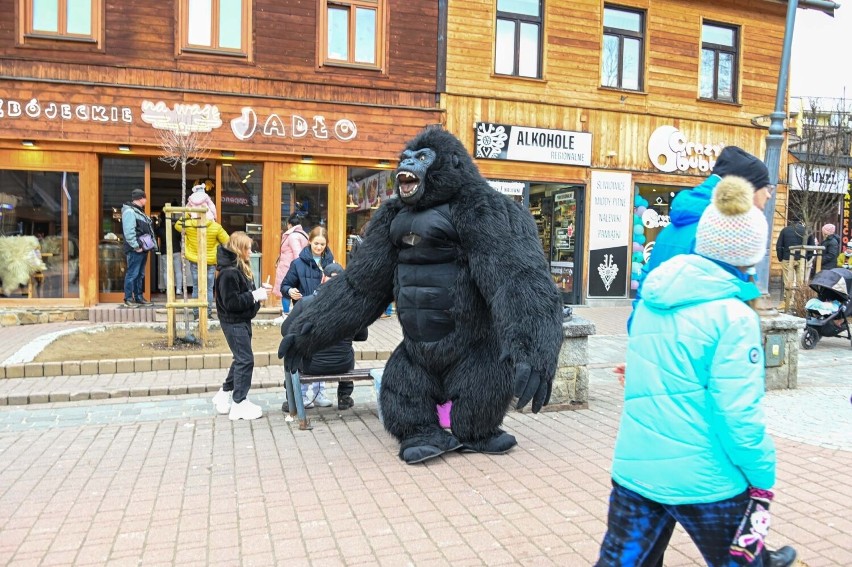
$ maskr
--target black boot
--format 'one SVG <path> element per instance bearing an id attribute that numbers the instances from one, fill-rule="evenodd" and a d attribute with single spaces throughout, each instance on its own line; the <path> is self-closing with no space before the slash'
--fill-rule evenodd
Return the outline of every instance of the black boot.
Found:
<path id="1" fill-rule="evenodd" d="M 774 551 L 769 551 L 769 562 L 768 567 L 790 567 L 795 563 L 797 556 L 796 550 L 790 546 L 785 546 Z"/>
<path id="2" fill-rule="evenodd" d="M 354 401 L 351 396 L 348 395 L 344 396 L 338 396 L 338 410 L 346 410 L 352 408 L 354 405 Z"/>

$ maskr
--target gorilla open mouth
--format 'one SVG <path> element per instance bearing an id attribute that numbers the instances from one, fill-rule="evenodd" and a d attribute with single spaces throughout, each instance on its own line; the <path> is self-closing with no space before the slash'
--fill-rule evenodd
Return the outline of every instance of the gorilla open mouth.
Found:
<path id="1" fill-rule="evenodd" d="M 413 173 L 406 171 L 402 171 L 397 174 L 397 179 L 400 191 L 400 196 L 403 198 L 407 198 L 413 196 L 419 188 L 420 184 L 420 179 Z"/>

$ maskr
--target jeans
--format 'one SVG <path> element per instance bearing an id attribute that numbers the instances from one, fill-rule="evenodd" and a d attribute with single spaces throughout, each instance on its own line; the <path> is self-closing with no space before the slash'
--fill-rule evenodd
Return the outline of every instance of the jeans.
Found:
<path id="1" fill-rule="evenodd" d="M 147 251 L 139 253 L 132 250 L 126 253 L 127 267 L 126 267 L 124 287 L 124 297 L 125 301 L 129 301 L 140 300 L 144 298 L 144 276 L 148 253 Z"/>
<path id="2" fill-rule="evenodd" d="M 208 315 L 212 310 L 214 305 L 213 290 L 215 271 L 215 265 L 208 265 L 207 270 L 207 287 Z M 188 262 L 192 279 L 193 287 L 192 298 L 198 298 L 198 263 Z"/>
<path id="3" fill-rule="evenodd" d="M 176 252 L 171 256 L 173 257 L 174 275 L 174 285 L 177 290 L 182 290 L 183 284 L 183 272 L 180 252 Z M 165 291 L 166 287 L 167 273 L 167 261 L 166 254 L 162 253 L 159 257 L 159 266 L 158 289 Z"/>
<path id="4" fill-rule="evenodd" d="M 663 567 L 663 555 L 671 537 L 676 523 L 680 523 L 698 548 L 709 567 L 725 567 L 737 565 L 729 554 L 729 549 L 749 501 L 748 493 L 744 492 L 734 497 L 716 502 L 703 504 L 663 505 L 648 499 L 613 482 L 613 488 L 610 497 L 607 528 L 596 567 Z M 768 552 L 764 549 L 762 556 L 756 557 L 750 567 L 762 567 L 768 564 Z"/>
<path id="5" fill-rule="evenodd" d="M 222 386 L 223 391 L 233 391 L 233 403 L 240 403 L 246 398 L 251 385 L 254 362 L 251 340 L 252 340 L 251 322 L 229 323 L 222 321 L 221 326 L 227 342 L 233 356 L 233 361 L 230 367 L 225 381 Z"/>

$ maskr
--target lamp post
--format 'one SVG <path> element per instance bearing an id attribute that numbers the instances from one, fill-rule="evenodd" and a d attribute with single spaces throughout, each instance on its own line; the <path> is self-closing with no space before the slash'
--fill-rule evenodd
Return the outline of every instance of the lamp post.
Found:
<path id="1" fill-rule="evenodd" d="M 768 168 L 770 184 L 776 187 L 779 179 L 779 171 L 785 130 L 784 126 L 786 101 L 786 95 L 789 73 L 789 66 L 792 48 L 792 42 L 796 13 L 799 4 L 806 8 L 818 9 L 832 16 L 834 10 L 841 6 L 835 2 L 822 0 L 788 0 L 783 48 L 777 87 L 774 111 L 770 115 L 770 121 L 769 132 L 766 138 L 765 164 Z M 768 296 L 770 256 L 769 252 L 757 267 L 757 275 L 759 287 L 764 296 Z M 773 192 L 771 198 L 767 201 L 764 211 L 769 230 L 768 231 L 767 249 L 771 254 L 771 249 L 777 190 Z"/>

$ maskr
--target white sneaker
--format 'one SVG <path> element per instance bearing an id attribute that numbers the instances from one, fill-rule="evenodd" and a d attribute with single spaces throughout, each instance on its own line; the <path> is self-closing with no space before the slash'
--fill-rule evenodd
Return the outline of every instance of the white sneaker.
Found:
<path id="1" fill-rule="evenodd" d="M 313 397 L 309 392 L 307 395 L 303 396 L 303 405 L 305 409 L 309 409 L 314 407 L 314 402 Z"/>
<path id="2" fill-rule="evenodd" d="M 262 411 L 261 407 L 251 402 L 247 398 L 239 403 L 233 403 L 230 408 L 229 417 L 230 420 L 234 421 L 242 419 L 247 420 L 252 420 L 260 418 L 262 415 Z"/>
<path id="3" fill-rule="evenodd" d="M 272 323 L 277 325 L 281 325 L 286 319 L 286 317 L 282 316 L 280 316 L 272 320 Z"/>
<path id="4" fill-rule="evenodd" d="M 324 392 L 320 391 L 316 397 L 314 401 L 315 405 L 322 407 L 329 407 L 333 405 L 332 402 L 325 397 Z"/>
<path id="5" fill-rule="evenodd" d="M 212 401 L 218 414 L 225 414 L 229 413 L 232 403 L 233 392 L 231 391 L 225 392 L 222 388 L 216 393 L 212 399 Z"/>

